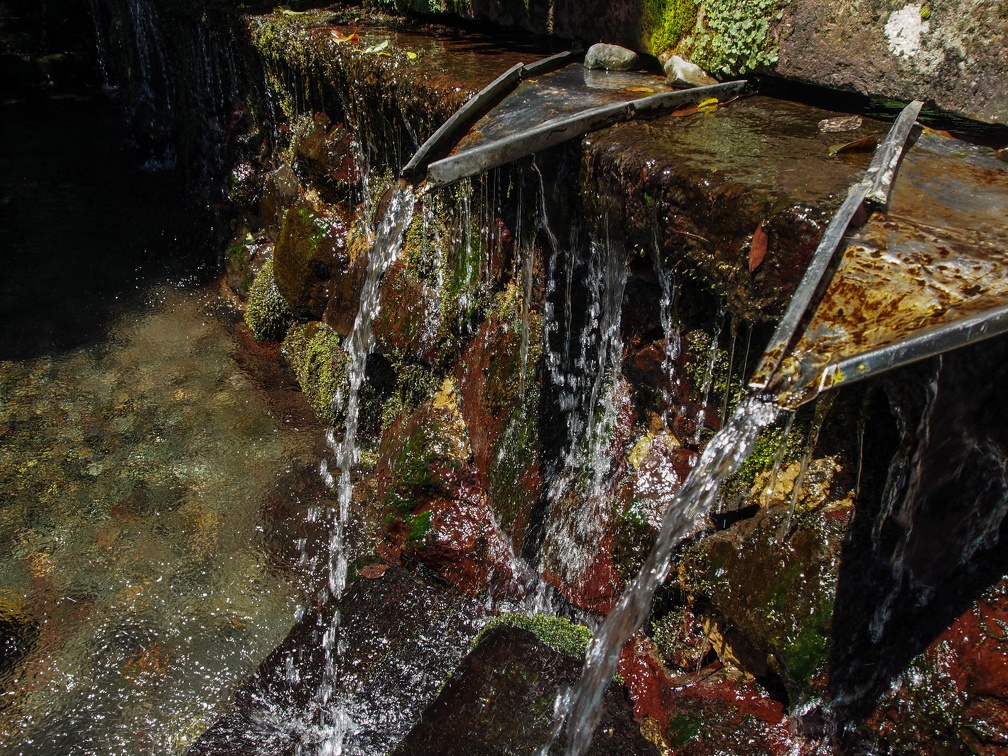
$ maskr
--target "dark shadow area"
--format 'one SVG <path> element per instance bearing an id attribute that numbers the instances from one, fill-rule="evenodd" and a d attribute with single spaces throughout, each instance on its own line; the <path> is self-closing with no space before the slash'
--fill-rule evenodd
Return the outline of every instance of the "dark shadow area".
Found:
<path id="1" fill-rule="evenodd" d="M 834 612 L 831 693 L 838 721 L 859 723 L 872 713 L 878 697 L 900 671 L 1008 571 L 1008 555 L 997 543 L 1004 534 L 1008 492 L 1005 463 L 1008 458 L 1008 400 L 1002 388 L 1008 377 L 1008 340 L 1001 338 L 968 347 L 897 371 L 883 379 L 885 392 L 874 392 L 864 452 L 866 463 L 858 509 L 845 545 Z M 852 742 L 843 744 L 855 751 L 871 743 Z M 871 734 L 847 735 L 855 741 Z"/>
<path id="2" fill-rule="evenodd" d="M 4 272 L 0 282 L 0 360 L 53 356 L 94 342 L 114 317 L 140 301 L 149 285 L 162 281 L 195 278 L 212 269 L 214 240 L 208 208 L 188 194 L 177 171 L 143 169 L 143 155 L 131 148 L 120 109 L 101 93 L 45 90 L 0 102 L 0 226 L 3 230 Z"/>

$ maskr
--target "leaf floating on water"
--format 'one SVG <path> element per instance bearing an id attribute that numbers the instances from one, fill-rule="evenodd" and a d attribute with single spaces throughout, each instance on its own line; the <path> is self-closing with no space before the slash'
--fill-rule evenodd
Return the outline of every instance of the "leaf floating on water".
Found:
<path id="1" fill-rule="evenodd" d="M 640 85 L 632 86 L 626 87 L 626 91 L 630 92 L 650 94 L 654 93 L 655 89 L 651 87 Z"/>
<path id="2" fill-rule="evenodd" d="M 384 51 L 388 48 L 389 44 L 389 40 L 384 40 L 384 41 L 373 46 L 369 47 L 364 50 L 365 53 L 380 53 Z"/>
<path id="3" fill-rule="evenodd" d="M 842 153 L 846 153 L 871 152 L 877 145 L 879 139 L 875 136 L 868 136 L 845 144 L 834 146 L 830 148 L 829 156 L 832 157 Z"/>
<path id="4" fill-rule="evenodd" d="M 336 30 L 332 30 L 330 33 L 335 42 L 340 43 L 351 42 L 355 42 L 359 41 L 359 36 L 356 32 L 345 36 Z"/>
<path id="5" fill-rule="evenodd" d="M 843 116 L 824 119 L 818 123 L 818 127 L 821 132 L 830 133 L 853 131 L 858 129 L 863 125 L 863 120 L 860 116 L 854 115 L 849 116 Z"/>
<path id="6" fill-rule="evenodd" d="M 750 273 L 754 272 L 763 262 L 766 255 L 768 243 L 768 237 L 763 228 L 763 222 L 755 230 L 751 243 L 748 264 Z"/>

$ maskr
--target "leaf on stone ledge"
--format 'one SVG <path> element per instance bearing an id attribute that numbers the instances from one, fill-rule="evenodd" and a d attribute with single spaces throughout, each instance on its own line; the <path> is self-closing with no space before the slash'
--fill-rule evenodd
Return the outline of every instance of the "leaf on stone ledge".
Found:
<path id="1" fill-rule="evenodd" d="M 830 148 L 829 156 L 833 157 L 839 154 L 845 153 L 868 152 L 874 150 L 878 142 L 877 136 L 870 136 L 861 138 L 845 144 L 834 146 Z"/>
<path id="2" fill-rule="evenodd" d="M 359 41 L 359 36 L 356 32 L 345 36 L 336 30 L 332 30 L 330 33 L 335 42 L 340 43 L 351 42 L 355 42 Z"/>
<path id="3" fill-rule="evenodd" d="M 766 255 L 768 243 L 768 238 L 766 233 L 763 229 L 763 223 L 761 223 L 754 232 L 750 248 L 748 263 L 750 273 L 754 272 L 762 263 Z"/>

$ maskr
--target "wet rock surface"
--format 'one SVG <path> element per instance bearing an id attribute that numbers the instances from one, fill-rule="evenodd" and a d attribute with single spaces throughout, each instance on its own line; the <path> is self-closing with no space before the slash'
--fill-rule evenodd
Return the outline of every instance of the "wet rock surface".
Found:
<path id="1" fill-rule="evenodd" d="M 394 567 L 384 571 L 361 571 L 337 605 L 308 610 L 284 641 L 236 693 L 232 711 L 214 724 L 190 750 L 189 754 L 292 754 L 305 747 L 318 747 L 322 737 L 313 702 L 324 666 L 321 636 L 329 629 L 334 609 L 341 615 L 340 641 L 348 649 L 338 662 L 339 687 L 333 694 L 333 706 L 343 705 L 350 722 L 344 753 L 371 754 L 386 751 L 404 735 L 460 659 L 480 627 L 482 612 L 479 602 L 464 596 L 422 569 L 414 571 Z"/>
<path id="2" fill-rule="evenodd" d="M 729 102 L 708 116 L 698 113 L 621 124 L 588 136 L 585 141 L 584 182 L 592 188 L 586 199 L 592 210 L 616 216 L 630 239 L 647 249 L 657 244 L 664 254 L 687 261 L 724 298 L 733 312 L 750 321 L 776 318 L 799 281 L 826 224 L 852 184 L 860 179 L 870 159 L 869 153 L 829 157 L 837 138 L 820 132 L 817 123 L 832 112 L 760 96 Z M 764 263 L 753 273 L 747 268 L 752 235 L 760 225 L 769 239 Z M 882 122 L 866 120 L 856 136 L 879 136 L 886 130 Z"/>
<path id="3" fill-rule="evenodd" d="M 317 542 L 332 519 L 316 512 L 265 537 L 272 562 L 302 572 L 313 597 L 296 628 L 237 695 L 233 710 L 207 733 L 193 753 L 288 752 L 315 748 L 326 738 L 325 665 L 333 661 L 348 725 L 347 753 L 408 753 L 534 752 L 549 732 L 556 689 L 575 680 L 580 663 L 514 628 L 492 630 L 437 691 L 468 647 L 489 605 L 522 597 L 537 571 L 554 612 L 601 616 L 640 566 L 678 486 L 734 405 L 764 335 L 746 325 L 778 317 L 832 213 L 868 163 L 871 146 L 888 124 L 866 117 L 839 136 L 820 127 L 844 112 L 753 96 L 613 127 L 447 191 L 419 196 L 405 247 L 381 281 L 376 348 L 366 367 L 361 457 L 350 508 L 363 517 L 349 536 L 357 574 L 339 604 L 326 603 L 326 555 L 282 546 L 282 538 Z M 1001 676 L 982 674 L 1000 655 L 1002 566 L 991 555 L 1004 513 L 997 433 L 983 435 L 926 389 L 902 409 L 896 388 L 874 420 L 829 419 L 847 432 L 846 454 L 803 457 L 786 448 L 775 466 L 774 434 L 684 555 L 645 632 L 624 649 L 619 665 L 626 689 L 612 686 L 594 753 L 779 753 L 840 747 L 946 749 L 955 737 L 991 749 L 1004 738 Z M 198 116 L 226 146 L 213 160 L 233 164 L 228 197 L 236 220 L 230 285 L 239 295 L 253 278 L 284 311 L 262 332 L 264 355 L 284 355 L 317 414 L 338 425 L 333 400 L 346 386 L 344 347 L 356 317 L 371 240 L 383 210 L 382 192 L 417 145 L 474 92 L 512 64 L 541 58 L 553 44 L 426 27 L 349 10 L 297 10 L 242 17 L 235 40 L 248 32 L 258 55 L 253 79 L 268 89 Z M 482 12 L 536 26 L 552 15 L 555 31 L 564 35 L 593 10 L 535 3 L 520 9 L 487 4 Z M 733 59 L 708 36 L 705 66 L 721 75 L 736 67 L 767 66 L 785 30 L 761 19 L 759 55 Z M 283 478 L 294 498 L 310 488 L 314 460 L 292 465 Z M 244 64 L 205 56 L 221 92 Z M 137 128 L 153 143 L 169 132 L 144 104 Z M 963 489 L 954 507 L 911 496 L 917 479 L 944 496 Z M 262 506 L 274 522 L 300 511 L 274 492 Z M 31 638 L 23 623 L 0 634 L 14 658 Z M 927 449 L 885 434 L 939 438 L 938 428 L 966 429 Z M 623 6 L 582 22 L 600 26 L 636 17 Z M 652 88 L 638 76 L 609 91 L 624 97 Z M 917 605 L 934 581 L 942 600 L 967 585 L 964 598 Z M 802 476 L 810 491 L 788 515 L 788 494 Z M 132 659 L 126 673 L 159 668 L 161 655 Z M 128 517 L 151 504 L 142 490 L 122 503 Z M 971 380 L 1002 385 L 996 359 Z M 725 8 L 707 3 L 707 28 L 726 21 Z M 984 394 L 992 419 L 1005 416 L 996 396 Z M 971 393 L 966 378 L 937 394 Z M 337 606 L 341 615 L 338 640 L 327 636 Z M 969 474 L 943 476 L 942 457 Z M 246 316 L 262 302 L 253 283 Z M 896 449 L 891 488 L 881 481 Z M 863 138 L 867 151 L 834 148 Z M 839 736 L 826 725 L 834 715 L 845 729 Z M 903 510 L 887 490 L 909 496 Z M 334 643 L 346 645 L 344 654 L 326 657 Z"/>
<path id="4" fill-rule="evenodd" d="M 414 727 L 392 752 L 396 756 L 428 754 L 533 754 L 548 741 L 552 727 L 553 704 L 558 688 L 574 683 L 580 671 L 581 660 L 550 648 L 525 629 L 503 626 L 489 631 L 462 662 Z M 618 689 L 612 687 L 607 691 L 598 734 L 587 754 L 656 754 L 658 750 L 640 734 L 631 711 Z"/>
<path id="5" fill-rule="evenodd" d="M 841 551 L 852 512 L 849 503 L 831 506 L 803 517 L 789 526 L 785 507 L 773 507 L 724 531 L 705 538 L 687 556 L 678 571 L 685 591 L 697 596 L 696 611 L 709 613 L 730 651 L 721 651 L 735 657 L 737 664 L 754 675 L 780 677 L 794 705 L 825 692 L 825 675 L 830 658 L 832 633 L 831 623 Z"/>

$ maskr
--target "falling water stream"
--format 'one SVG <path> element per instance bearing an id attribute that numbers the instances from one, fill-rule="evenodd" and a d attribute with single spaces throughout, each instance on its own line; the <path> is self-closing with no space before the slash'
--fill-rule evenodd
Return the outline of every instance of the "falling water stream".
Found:
<path id="1" fill-rule="evenodd" d="M 363 383 L 367 358 L 374 346 L 373 322 L 379 311 L 378 288 L 383 274 L 396 259 L 402 247 L 404 236 L 413 214 L 415 196 L 411 188 L 401 187 L 392 191 L 376 231 L 354 326 L 344 345 L 348 358 L 348 387 L 345 395 L 340 392 L 334 399 L 335 405 L 342 410 L 345 425 L 342 441 L 337 441 L 334 429 L 330 429 L 327 438 L 338 467 L 338 479 L 329 469 L 328 459 L 321 462 L 322 476 L 328 486 L 336 490 L 338 502 L 330 537 L 329 586 L 330 600 L 339 600 L 346 585 L 348 563 L 344 542 L 344 532 L 349 516 L 353 490 L 352 471 L 361 454 L 357 438 L 360 392 Z M 336 611 L 323 641 L 325 649 L 325 671 L 316 701 L 322 710 L 324 732 L 319 754 L 340 754 L 343 750 L 343 741 L 351 723 L 339 702 L 333 707 L 331 699 L 337 687 L 337 663 L 340 652 L 340 612 Z"/>
<path id="2" fill-rule="evenodd" d="M 750 397 L 739 404 L 727 425 L 713 437 L 683 485 L 669 502 L 657 542 L 634 581 L 630 584 L 591 641 L 580 680 L 574 689 L 560 692 L 557 699 L 555 728 L 553 738 L 540 752 L 546 755 L 565 727 L 568 734 L 567 756 L 578 756 L 587 750 L 601 713 L 600 705 L 603 692 L 613 677 L 621 649 L 647 618 L 655 591 L 667 576 L 675 549 L 684 538 L 696 529 L 713 504 L 721 482 L 741 466 L 752 450 L 759 431 L 774 422 L 778 411 L 773 403 L 758 397 Z"/>

